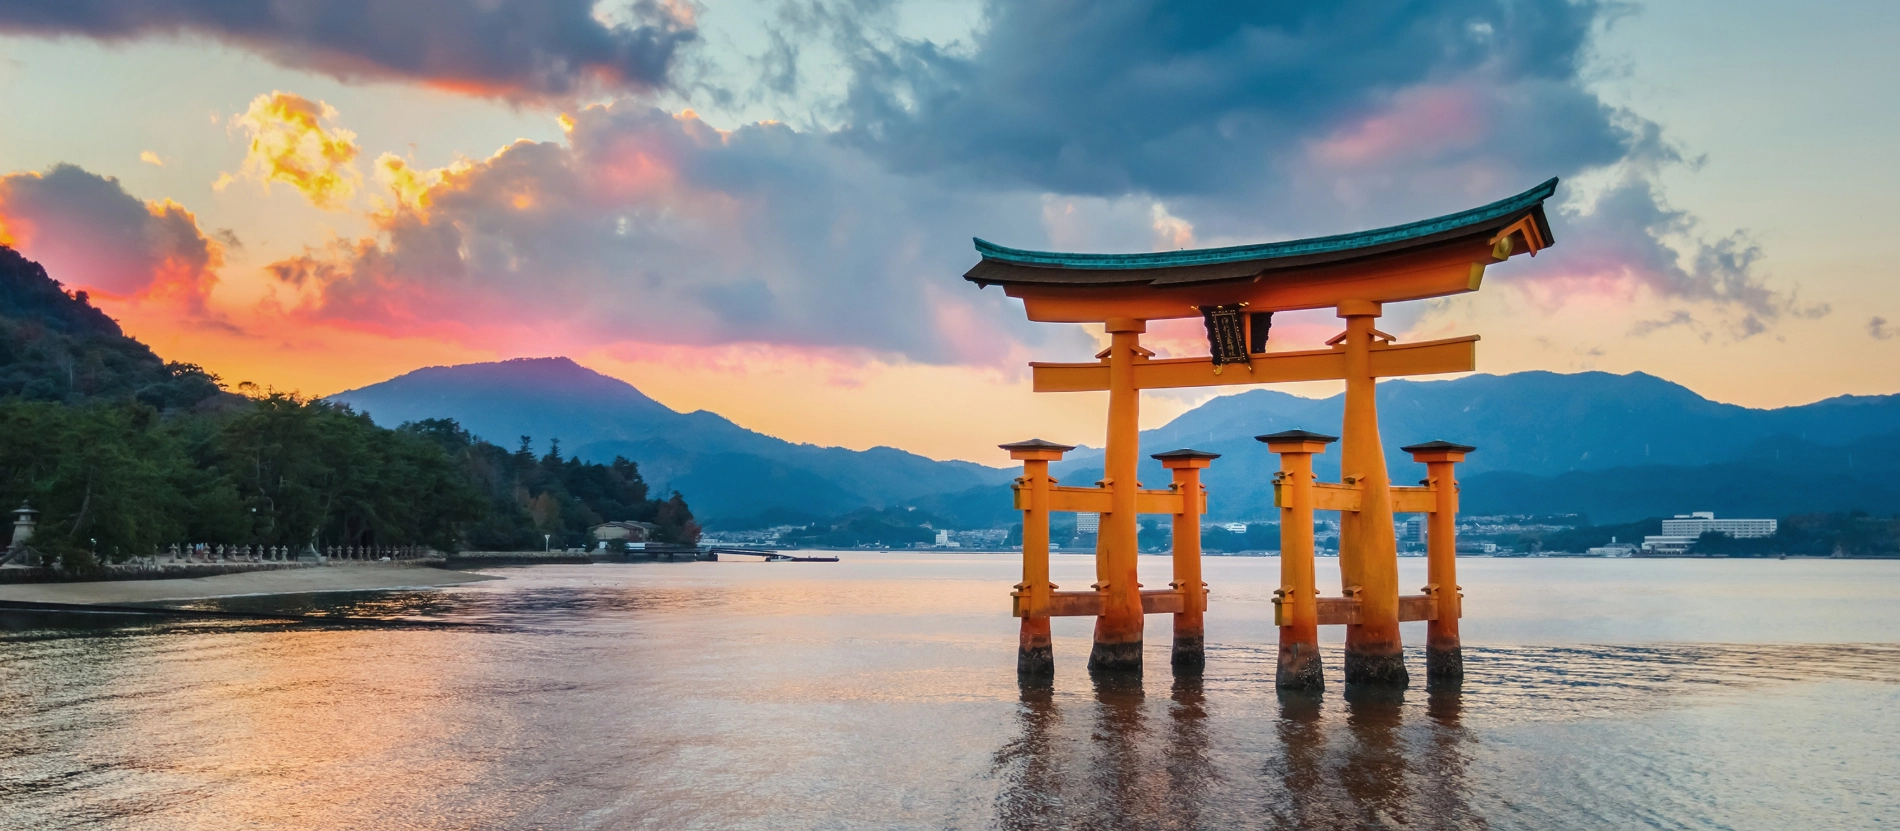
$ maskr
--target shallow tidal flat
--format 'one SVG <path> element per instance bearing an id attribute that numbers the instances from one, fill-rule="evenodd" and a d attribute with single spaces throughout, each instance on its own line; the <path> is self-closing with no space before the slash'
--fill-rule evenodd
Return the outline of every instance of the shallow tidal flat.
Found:
<path id="1" fill-rule="evenodd" d="M 1425 689 L 1421 653 L 1410 656 L 1416 683 L 1402 693 L 1342 689 L 1337 648 L 1327 653 L 1329 689 L 1319 697 L 1284 697 L 1273 691 L 1275 559 L 1209 558 L 1208 674 L 1179 682 L 1167 671 L 1167 616 L 1148 618 L 1148 673 L 1140 683 L 1094 684 L 1084 671 L 1090 620 L 1055 621 L 1058 676 L 1049 688 L 1019 688 L 1014 675 L 1015 621 L 1006 615 L 1017 562 L 1009 555 L 844 553 L 844 563 L 667 563 L 491 569 L 501 579 L 428 589 L 313 593 L 193 601 L 193 606 L 441 622 L 396 628 L 231 621 L 73 622 L 69 617 L 15 618 L 0 639 L 0 827 L 168 829 L 305 828 L 1677 828 L 1880 828 L 1900 811 L 1900 561 L 1462 560 L 1468 678 L 1459 689 Z M 1054 580 L 1067 587 L 1092 581 L 1089 557 L 1057 555 Z M 1143 557 L 1145 583 L 1166 584 L 1167 558 Z M 1402 586 L 1422 585 L 1423 560 L 1402 560 Z M 1322 591 L 1338 591 L 1332 561 L 1320 560 Z M 1408 642 L 1422 643 L 1422 624 L 1406 624 Z"/>

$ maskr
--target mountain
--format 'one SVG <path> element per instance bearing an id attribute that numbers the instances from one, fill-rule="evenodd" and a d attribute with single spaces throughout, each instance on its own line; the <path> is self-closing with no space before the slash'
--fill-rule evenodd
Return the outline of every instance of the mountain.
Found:
<path id="1" fill-rule="evenodd" d="M 1427 382 L 1392 380 L 1376 387 L 1382 437 L 1393 482 L 1408 485 L 1424 473 L 1399 447 L 1436 438 L 1477 446 L 1460 470 L 1466 512 L 1584 512 L 1599 520 L 1665 515 L 1695 509 L 1777 516 L 1796 510 L 1900 510 L 1891 488 L 1865 484 L 1879 477 L 1871 457 L 1849 469 L 1852 445 L 1900 430 L 1900 396 L 1843 396 L 1798 406 L 1762 410 L 1710 401 L 1681 386 L 1647 374 L 1533 372 Z M 1270 480 L 1279 462 L 1251 436 L 1296 428 L 1337 435 L 1343 414 L 1343 395 L 1314 400 L 1263 389 L 1212 400 L 1143 435 L 1142 482 L 1163 487 L 1168 475 L 1145 454 L 1187 446 L 1224 454 L 1205 474 L 1212 516 L 1244 519 L 1273 517 Z M 1089 448 L 1056 466 L 1056 476 L 1084 482 L 1100 478 L 1101 451 Z M 1336 445 L 1315 460 L 1321 479 L 1337 480 L 1339 459 Z M 1788 475 L 1770 472 L 1802 467 L 1803 493 L 1789 495 Z M 1770 463 L 1778 447 L 1780 464 Z"/>
<path id="2" fill-rule="evenodd" d="M 1721 515 L 1777 518 L 1806 513 L 1866 511 L 1881 515 L 1900 512 L 1900 480 L 1891 475 L 1900 465 L 1900 431 L 1859 438 L 1847 445 L 1821 444 L 1783 433 L 1742 448 L 1729 459 L 1708 464 L 1683 466 L 1634 466 L 1572 471 L 1550 476 L 1497 471 L 1479 473 L 1461 480 L 1462 508 L 1470 514 L 1513 514 L 1582 513 L 1596 521 L 1622 521 L 1706 509 Z"/>
<path id="3" fill-rule="evenodd" d="M 1460 472 L 1466 513 L 1585 513 L 1596 521 L 1615 521 L 1701 510 L 1774 517 L 1807 510 L 1900 511 L 1900 492 L 1884 478 L 1900 461 L 1900 395 L 1839 397 L 1799 406 L 1763 410 L 1710 401 L 1679 385 L 1645 374 L 1539 372 L 1427 382 L 1394 380 L 1377 385 L 1382 434 L 1393 482 L 1409 485 L 1424 474 L 1398 447 L 1437 438 L 1478 446 Z M 523 435 L 562 439 L 565 449 L 590 460 L 634 459 L 657 489 L 678 489 L 710 520 L 745 518 L 771 509 L 818 518 L 868 507 L 912 506 L 965 528 L 1008 526 L 1016 520 L 1007 489 L 1015 470 L 939 461 L 884 447 L 863 451 L 795 444 L 748 430 L 710 412 L 676 413 L 626 384 L 557 357 L 425 369 L 333 397 L 388 423 L 451 416 L 477 434 L 502 443 Z M 1275 517 L 1269 482 L 1279 463 L 1253 435 L 1296 428 L 1336 434 L 1343 414 L 1343 395 L 1317 400 L 1261 389 L 1211 400 L 1143 435 L 1142 482 L 1164 488 L 1170 477 L 1146 454 L 1186 446 L 1224 454 L 1205 474 L 1214 519 L 1257 520 Z M 1101 477 L 1101 450 L 1083 447 L 1055 467 L 1056 476 L 1071 484 L 1089 484 Z M 1320 476 L 1338 480 L 1337 445 L 1316 459 Z"/>
<path id="4" fill-rule="evenodd" d="M 751 516 L 773 509 L 813 515 L 834 515 L 866 506 L 882 507 L 908 499 L 1008 481 L 1014 472 L 960 461 L 938 461 L 885 446 L 862 451 L 794 443 L 749 430 L 709 411 L 677 412 L 648 397 L 632 385 L 584 368 L 565 358 L 540 358 L 420 369 L 390 380 L 329 397 L 348 404 L 386 426 L 430 418 L 451 417 L 475 434 L 504 445 L 528 435 L 538 442 L 560 439 L 564 451 L 590 461 L 608 461 L 620 455 L 636 461 L 657 493 L 676 489 L 687 496 L 698 516 L 711 520 Z"/>

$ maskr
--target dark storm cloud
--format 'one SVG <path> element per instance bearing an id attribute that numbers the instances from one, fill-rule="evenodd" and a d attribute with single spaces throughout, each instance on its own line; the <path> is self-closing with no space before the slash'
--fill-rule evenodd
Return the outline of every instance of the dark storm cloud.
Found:
<path id="1" fill-rule="evenodd" d="M 1291 185 L 1298 177 L 1292 166 L 1329 140 L 1344 142 L 1342 162 L 1376 165 L 1425 151 L 1428 166 L 1481 157 L 1532 178 L 1618 161 L 1632 138 L 1576 77 L 1601 5 L 1560 0 L 1459 0 L 1431 3 L 1180 3 L 1151 0 L 1092 2 L 996 2 L 991 3 L 972 50 L 951 49 L 934 43 L 880 38 L 844 25 L 837 37 L 856 68 L 844 110 L 850 140 L 911 171 L 951 169 L 988 182 L 1083 194 L 1142 192 L 1163 196 L 1260 195 Z M 1394 136 L 1361 135 L 1361 130 L 1434 90 L 1442 92 Z"/>
<path id="2" fill-rule="evenodd" d="M 165 0 L 0 0 L 0 32 L 58 36 L 73 35 L 112 40 L 171 35 L 207 36 L 253 50 L 278 63 L 347 79 L 395 79 L 416 81 L 475 94 L 517 98 L 565 95 L 595 87 L 636 91 L 665 87 L 678 49 L 698 36 L 691 14 L 684 7 L 652 0 L 637 0 L 628 6 L 633 23 L 609 25 L 594 17 L 595 0 Z"/>
<path id="3" fill-rule="evenodd" d="M 1565 209 L 1551 212 L 1563 254 L 1535 268 L 1507 270 L 1506 280 L 1564 279 L 1578 291 L 1605 286 L 1605 275 L 1669 298 L 1710 303 L 1736 310 L 1738 336 L 1754 335 L 1782 314 L 1824 314 L 1770 288 L 1759 268 L 1763 253 L 1742 234 L 1699 238 L 1694 217 L 1667 207 L 1652 183 L 1657 170 L 1683 161 L 1653 122 L 1604 103 L 1583 77 L 1595 33 L 1622 8 L 1589 0 L 1446 0 L 1442 2 L 1181 3 L 1164 0 L 992 0 L 970 44 L 943 44 L 902 38 L 857 22 L 868 18 L 816 2 L 800 21 L 822 20 L 853 70 L 836 139 L 872 154 L 898 170 L 962 187 L 1110 197 L 1139 194 L 1164 200 L 1170 214 L 1192 224 L 1196 243 L 1240 242 L 1344 232 L 1449 213 L 1510 195 L 1552 176 L 1610 179 L 1581 200 L 1559 191 Z M 1004 242 L 1012 231 L 984 229 Z"/>

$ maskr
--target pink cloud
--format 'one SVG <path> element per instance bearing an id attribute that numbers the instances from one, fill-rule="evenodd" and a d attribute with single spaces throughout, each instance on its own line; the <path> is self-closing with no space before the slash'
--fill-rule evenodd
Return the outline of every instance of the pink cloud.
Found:
<path id="1" fill-rule="evenodd" d="M 98 175 L 64 163 L 44 172 L 15 173 L 0 178 L 0 242 L 43 264 L 63 284 L 109 299 L 157 302 L 178 306 L 196 315 L 206 314 L 205 299 L 217 282 L 226 243 L 203 233 L 193 213 L 171 200 L 142 201 L 126 192 L 117 179 Z"/>
<path id="2" fill-rule="evenodd" d="M 1473 86 L 1419 86 L 1403 89 L 1389 100 L 1385 109 L 1347 123 L 1311 146 L 1310 153 L 1316 159 L 1331 166 L 1346 167 L 1382 166 L 1403 161 L 1438 158 L 1487 142 L 1492 132 L 1483 90 Z"/>
<path id="3" fill-rule="evenodd" d="M 984 363 L 1003 360 L 1018 343 L 1054 335 L 1031 327 L 996 293 L 978 293 L 956 278 L 973 257 L 965 236 L 942 232 L 995 214 L 993 201 L 917 185 L 820 136 L 769 122 L 719 131 L 694 115 L 623 104 L 588 108 L 565 120 L 567 142 L 518 142 L 483 160 L 434 171 L 417 171 L 393 156 L 378 160 L 379 178 L 392 189 L 388 206 L 370 215 L 379 233 L 273 263 L 268 270 L 295 300 L 284 312 L 303 320 L 363 331 L 434 334 L 472 345 L 558 341 L 586 347 L 625 342 L 690 345 L 756 342 L 938 363 Z"/>

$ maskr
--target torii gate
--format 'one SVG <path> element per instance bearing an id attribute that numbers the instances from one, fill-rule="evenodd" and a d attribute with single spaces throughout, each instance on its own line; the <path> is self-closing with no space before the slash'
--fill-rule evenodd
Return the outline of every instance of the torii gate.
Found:
<path id="1" fill-rule="evenodd" d="M 1175 474 L 1170 490 L 1141 490 L 1137 481 L 1139 390 L 1319 380 L 1346 381 L 1341 483 L 1314 483 L 1310 458 L 1334 438 L 1300 431 L 1258 437 L 1283 459 L 1275 490 L 1282 517 L 1282 586 L 1275 599 L 1280 634 L 1279 687 L 1319 688 L 1317 625 L 1346 624 L 1346 682 L 1407 684 L 1398 625 L 1403 620 L 1429 620 L 1428 677 L 1461 677 L 1453 532 L 1457 493 L 1451 467 L 1474 448 L 1439 441 L 1403 448 L 1429 467 L 1425 487 L 1391 487 L 1379 435 L 1374 394 L 1375 378 L 1474 371 L 1477 335 L 1405 344 L 1373 327 L 1385 304 L 1476 291 L 1487 266 L 1520 253 L 1534 254 L 1554 242 L 1542 206 L 1558 185 L 1554 178 L 1523 193 L 1474 209 L 1433 219 L 1353 234 L 1225 248 L 1125 255 L 1030 252 L 974 240 L 982 259 L 964 278 L 1021 299 L 1031 321 L 1103 324 L 1112 342 L 1091 363 L 1030 363 L 1037 392 L 1107 391 L 1109 395 L 1104 479 L 1094 488 L 1057 486 L 1047 467 L 1073 447 L 1035 440 L 1001 446 L 1026 467 L 1016 486 L 1016 506 L 1024 512 L 1024 579 L 1014 592 L 1014 614 L 1023 619 L 1018 668 L 1026 677 L 1053 673 L 1049 616 L 1096 615 L 1090 671 L 1140 670 L 1145 613 L 1175 614 L 1174 665 L 1178 673 L 1200 670 L 1206 590 L 1200 579 L 1199 518 L 1206 508 L 1198 472 L 1218 456 L 1188 449 L 1155 455 Z M 1048 577 L 1048 512 L 1101 512 L 1092 591 L 1057 592 Z M 1271 312 L 1334 307 L 1347 328 L 1322 349 L 1267 353 Z M 1138 513 L 1165 513 L 1174 516 L 1174 581 L 1169 589 L 1142 591 L 1136 580 Z M 1428 512 L 1430 583 L 1422 596 L 1399 596 L 1394 512 Z M 1149 320 L 1196 317 L 1207 320 L 1210 357 L 1157 359 L 1138 342 Z M 1345 597 L 1321 598 L 1315 592 L 1311 511 L 1341 511 L 1340 564 Z"/>

